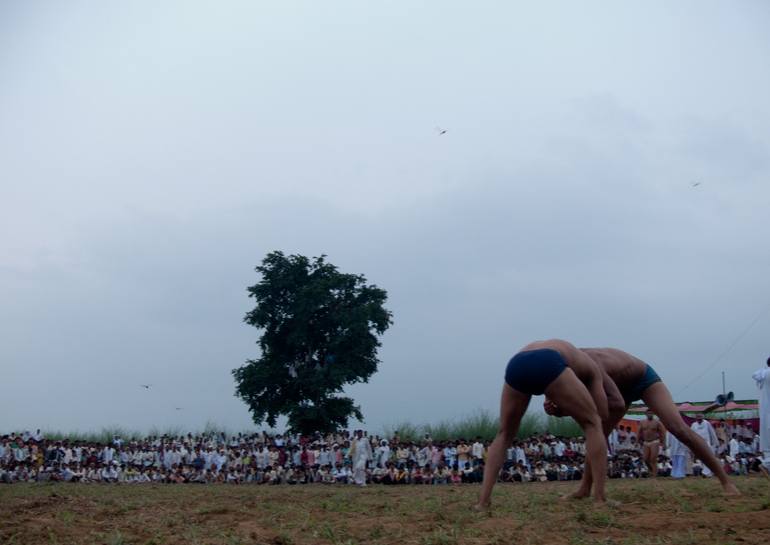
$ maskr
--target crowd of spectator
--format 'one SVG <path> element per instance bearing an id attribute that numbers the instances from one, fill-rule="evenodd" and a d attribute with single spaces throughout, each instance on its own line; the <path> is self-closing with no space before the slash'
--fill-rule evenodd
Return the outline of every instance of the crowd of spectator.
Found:
<path id="1" fill-rule="evenodd" d="M 733 425 L 716 421 L 713 425 L 715 438 L 712 447 L 718 459 L 728 475 L 745 475 L 751 472 L 759 472 L 762 461 L 759 445 L 759 436 L 750 427 L 739 424 Z M 641 458 L 642 442 L 629 426 L 620 425 L 609 436 L 609 445 L 612 456 L 608 463 L 608 477 L 613 478 L 644 478 L 649 476 L 650 470 Z M 673 436 L 667 433 L 667 441 L 658 459 L 658 476 L 671 476 L 672 462 L 669 453 Z M 704 474 L 704 465 L 688 451 L 687 468 L 687 475 L 700 476 Z"/>
<path id="2" fill-rule="evenodd" d="M 260 433 L 227 436 L 223 433 L 171 436 L 155 436 L 125 440 L 117 436 L 107 443 L 46 438 L 39 432 L 14 433 L 0 437 L 0 483 L 49 481 L 130 483 L 335 484 L 353 483 L 352 436 L 349 432 L 308 436 Z M 472 440 L 437 441 L 426 435 L 418 441 L 402 440 L 397 433 L 388 438 L 364 433 L 372 450 L 366 466 L 366 482 L 376 484 L 455 484 L 481 482 L 489 442 L 478 437 Z M 567 438 L 544 434 L 516 441 L 509 449 L 499 480 L 509 482 L 530 482 L 579 480 L 583 474 L 585 447 L 583 438 Z M 621 426 L 611 434 L 608 467 L 609 478 L 643 478 L 649 474 L 641 456 L 641 445 L 631 429 Z M 730 474 L 744 474 L 758 470 L 757 440 L 750 430 L 722 428 L 718 456 Z M 670 475 L 671 463 L 664 450 L 659 460 L 658 475 Z M 691 461 L 689 474 L 699 475 L 702 469 L 699 462 Z"/>

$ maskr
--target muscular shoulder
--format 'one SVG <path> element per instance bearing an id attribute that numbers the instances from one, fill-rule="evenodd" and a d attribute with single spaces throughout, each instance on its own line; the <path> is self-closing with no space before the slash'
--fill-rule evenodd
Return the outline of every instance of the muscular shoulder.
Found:
<path id="1" fill-rule="evenodd" d="M 535 341 L 528 344 L 522 348 L 522 351 L 545 349 L 550 349 L 555 350 L 561 354 L 566 360 L 570 361 L 575 359 L 579 353 L 579 350 L 572 344 L 567 341 L 559 339 L 551 339 L 547 340 Z"/>
<path id="2" fill-rule="evenodd" d="M 595 361 L 614 379 L 621 378 L 617 375 L 622 375 L 622 378 L 628 378 L 644 372 L 646 365 L 642 360 L 628 353 L 618 349 L 612 348 L 580 348 L 580 351 L 586 354 Z"/>

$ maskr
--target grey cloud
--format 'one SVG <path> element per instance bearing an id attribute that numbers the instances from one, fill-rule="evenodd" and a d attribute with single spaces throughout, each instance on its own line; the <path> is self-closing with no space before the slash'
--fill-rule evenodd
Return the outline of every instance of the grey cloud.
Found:
<path id="1" fill-rule="evenodd" d="M 405 419 L 427 421 L 460 416 L 480 407 L 495 411 L 503 366 L 515 349 L 533 339 L 559 335 L 581 345 L 618 345 L 652 362 L 676 394 L 741 333 L 769 300 L 766 210 L 770 204 L 767 125 L 770 76 L 756 61 L 767 56 L 768 40 L 755 22 L 768 14 L 757 4 L 735 10 L 700 6 L 699 19 L 723 45 L 726 54 L 710 58 L 701 50 L 713 39 L 690 27 L 691 13 L 653 2 L 648 9 L 578 10 L 558 19 L 545 8 L 497 5 L 476 11 L 447 7 L 447 24 L 436 29 L 432 5 L 320 9 L 317 4 L 242 5 L 212 13 L 198 5 L 183 13 L 167 6 L 148 19 L 141 3 L 91 14 L 82 6 L 15 13 L 22 25 L 9 34 L 16 55 L 0 57 L 12 83 L 0 90 L 2 189 L 0 208 L 0 360 L 9 394 L 0 398 L 0 430 L 19 427 L 92 428 L 113 423 L 143 429 L 173 425 L 200 427 L 209 419 L 238 429 L 250 425 L 245 406 L 234 397 L 230 370 L 256 354 L 256 332 L 240 322 L 251 303 L 244 288 L 256 280 L 253 268 L 268 250 L 329 255 L 330 261 L 387 289 L 396 322 L 383 339 L 381 371 L 367 384 L 350 387 L 373 428 Z M 711 398 L 723 368 L 739 398 L 754 394 L 747 373 L 766 359 L 767 316 L 728 355 L 682 395 L 691 399 Z M 752 86 L 741 85 L 739 75 L 750 70 Z M 450 130 L 439 138 L 435 124 Z"/>

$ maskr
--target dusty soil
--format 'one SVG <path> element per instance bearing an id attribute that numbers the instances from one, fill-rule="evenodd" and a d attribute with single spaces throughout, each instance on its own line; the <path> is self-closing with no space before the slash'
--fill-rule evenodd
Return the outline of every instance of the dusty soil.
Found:
<path id="1" fill-rule="evenodd" d="M 479 486 L 372 486 L 362 489 L 350 486 L 148 485 L 22 484 L 0 485 L 0 544 L 135 544 L 139 545 L 180 544 L 261 544 L 265 545 L 316 544 L 520 544 L 618 545 L 653 544 L 770 544 L 770 481 L 757 477 L 735 479 L 744 495 L 737 499 L 724 498 L 716 481 L 691 478 L 681 483 L 670 480 L 610 481 L 608 496 L 623 503 L 616 507 L 595 507 L 589 500 L 565 502 L 558 497 L 576 487 L 573 483 L 497 485 L 492 510 L 488 515 L 471 510 Z"/>

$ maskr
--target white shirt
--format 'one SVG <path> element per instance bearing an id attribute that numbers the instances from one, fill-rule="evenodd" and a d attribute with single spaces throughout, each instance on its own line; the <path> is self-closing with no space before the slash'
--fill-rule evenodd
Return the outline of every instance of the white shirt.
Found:
<path id="1" fill-rule="evenodd" d="M 472 456 L 477 459 L 481 459 L 483 456 L 484 447 L 482 443 L 478 442 L 475 442 L 472 446 Z"/>
<path id="2" fill-rule="evenodd" d="M 370 443 L 366 437 L 361 437 L 363 438 L 354 440 L 353 445 L 355 448 L 353 459 L 354 467 L 364 467 L 369 460 L 373 457 Z"/>
<path id="3" fill-rule="evenodd" d="M 701 422 L 696 421 L 692 423 L 691 428 L 698 435 L 713 449 L 718 445 L 718 441 L 712 425 L 705 419 Z"/>
<path id="4" fill-rule="evenodd" d="M 765 452 L 770 451 L 770 367 L 766 367 L 755 372 L 752 376 L 760 390 L 759 403 L 760 428 L 759 432 L 760 440 L 760 451 Z"/>
<path id="5" fill-rule="evenodd" d="M 524 449 L 520 447 L 516 447 L 515 452 L 515 459 L 517 463 L 521 463 L 525 465 L 527 465 L 527 461 L 526 454 Z"/>
<path id="6" fill-rule="evenodd" d="M 729 453 L 731 457 L 735 459 L 739 453 L 740 451 L 740 443 L 738 442 L 736 438 L 732 438 L 729 443 Z"/>
<path id="7" fill-rule="evenodd" d="M 390 455 L 390 448 L 387 444 L 379 447 L 378 448 L 377 462 L 380 467 L 384 467 L 388 460 Z"/>

